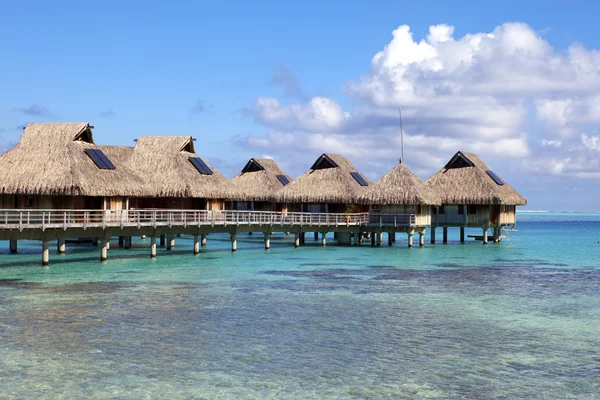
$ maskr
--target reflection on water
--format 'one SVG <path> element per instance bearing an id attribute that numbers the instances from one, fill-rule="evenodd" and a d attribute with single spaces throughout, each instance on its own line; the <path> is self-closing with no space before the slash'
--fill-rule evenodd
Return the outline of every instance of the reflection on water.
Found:
<path id="1" fill-rule="evenodd" d="M 238 237 L 238 253 L 225 252 L 228 242 L 219 236 L 208 242 L 210 251 L 194 258 L 190 239 L 181 238 L 172 254 L 161 253 L 157 260 L 148 260 L 141 240 L 133 250 L 112 249 L 108 263 L 98 264 L 96 250 L 77 249 L 65 257 L 84 259 L 78 262 L 55 262 L 50 269 L 38 268 L 36 252 L 8 258 L 8 264 L 20 261 L 29 265 L 0 268 L 0 392 L 10 397 L 36 398 L 424 398 L 594 398 L 600 391 L 600 269 L 596 264 L 598 248 L 579 242 L 581 225 L 563 225 L 562 230 L 574 234 L 561 249 L 551 249 L 555 231 L 540 236 L 544 227 L 533 221 L 519 226 L 521 236 L 501 245 L 447 245 L 408 250 L 400 244 L 392 248 L 293 248 L 286 239 L 275 239 L 269 253 Z M 575 246 L 586 249 L 579 256 L 567 251 Z M 527 239 L 549 243 L 532 248 Z"/>

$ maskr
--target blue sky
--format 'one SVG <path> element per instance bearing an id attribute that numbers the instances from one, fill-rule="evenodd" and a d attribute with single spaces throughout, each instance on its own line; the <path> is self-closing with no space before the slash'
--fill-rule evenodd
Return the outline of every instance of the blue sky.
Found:
<path id="1" fill-rule="evenodd" d="M 594 110 L 599 103 L 595 84 L 600 80 L 600 38 L 595 30 L 600 5 L 582 1 L 506 2 L 445 1 L 341 2 L 307 1 L 290 4 L 272 1 L 242 2 L 31 2 L 4 3 L 0 16 L 0 151 L 18 142 L 21 127 L 33 121 L 87 121 L 94 125 L 96 143 L 130 145 L 140 135 L 189 134 L 197 138 L 196 151 L 229 178 L 242 168 L 249 156 L 273 156 L 293 177 L 305 171 L 322 151 L 343 152 L 373 180 L 391 168 L 399 155 L 396 110 L 405 109 L 406 163 L 424 180 L 457 150 L 474 151 L 529 200 L 529 209 L 600 210 L 595 201 L 600 193 L 600 116 Z M 468 39 L 479 34 L 492 34 L 493 39 L 480 46 Z M 439 26 L 440 41 L 431 34 L 430 26 Z M 381 52 L 381 63 L 372 61 Z"/>

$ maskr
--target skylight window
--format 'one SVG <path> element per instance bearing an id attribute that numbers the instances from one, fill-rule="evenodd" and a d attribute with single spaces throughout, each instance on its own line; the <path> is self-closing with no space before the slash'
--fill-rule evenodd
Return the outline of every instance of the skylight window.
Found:
<path id="1" fill-rule="evenodd" d="M 85 153 L 90 157 L 99 169 L 115 169 L 114 165 L 105 155 L 101 150 L 95 149 L 85 149 Z"/>
<path id="2" fill-rule="evenodd" d="M 364 178 L 357 172 L 351 172 L 352 177 L 362 186 L 368 186 L 368 184 Z"/>
<path id="3" fill-rule="evenodd" d="M 277 175 L 278 180 L 285 186 L 289 184 L 289 179 L 284 175 Z"/>
<path id="4" fill-rule="evenodd" d="M 189 157 L 189 160 L 200 173 L 204 175 L 211 175 L 214 173 L 213 172 L 200 157 Z"/>
<path id="5" fill-rule="evenodd" d="M 486 170 L 487 174 L 499 185 L 503 185 L 506 183 L 492 171 L 490 170 Z"/>

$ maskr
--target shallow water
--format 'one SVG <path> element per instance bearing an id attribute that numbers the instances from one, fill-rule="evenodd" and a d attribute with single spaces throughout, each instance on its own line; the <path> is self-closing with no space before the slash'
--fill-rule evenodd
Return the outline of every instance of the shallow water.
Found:
<path id="1" fill-rule="evenodd" d="M 173 251 L 160 250 L 156 260 L 147 259 L 149 242 L 137 238 L 133 250 L 111 249 L 107 263 L 98 263 L 99 249 L 71 244 L 66 255 L 51 254 L 51 268 L 40 268 L 39 243 L 19 243 L 21 255 L 8 255 L 8 243 L 2 242 L 0 260 L 0 397 L 43 398 L 488 398 L 597 398 L 600 391 L 600 230 L 600 216 L 575 214 L 540 215 L 519 214 L 518 230 L 500 244 L 458 243 L 458 229 L 450 231 L 450 244 L 408 249 L 404 236 L 392 247 L 321 247 L 307 235 L 307 245 L 294 250 L 293 236 L 277 235 L 270 251 L 263 251 L 262 236 L 238 236 L 238 253 L 231 253 L 225 235 L 209 235 L 208 247 L 198 256 L 191 255 L 192 240 L 180 237 Z"/>

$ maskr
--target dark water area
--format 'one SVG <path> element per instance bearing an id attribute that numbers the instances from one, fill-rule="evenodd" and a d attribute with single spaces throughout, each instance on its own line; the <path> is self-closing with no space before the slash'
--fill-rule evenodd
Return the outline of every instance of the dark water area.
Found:
<path id="1" fill-rule="evenodd" d="M 409 249 L 400 237 L 394 247 L 321 247 L 311 241 L 298 250 L 286 235 L 277 235 L 269 252 L 258 249 L 253 237 L 238 239 L 238 253 L 230 253 L 225 236 L 209 235 L 209 249 L 194 258 L 190 238 L 180 238 L 173 252 L 160 251 L 157 260 L 147 259 L 147 245 L 137 237 L 134 250 L 111 249 L 108 263 L 98 263 L 96 249 L 80 247 L 63 256 L 51 253 L 51 268 L 39 268 L 38 243 L 23 244 L 24 255 L 0 254 L 0 398 L 291 398 L 376 398 L 438 399 L 597 398 L 600 391 L 600 310 L 599 217 L 547 220 L 533 216 L 520 216 L 519 229 L 499 245 L 458 244 L 458 232 L 451 232 L 450 244 Z"/>

